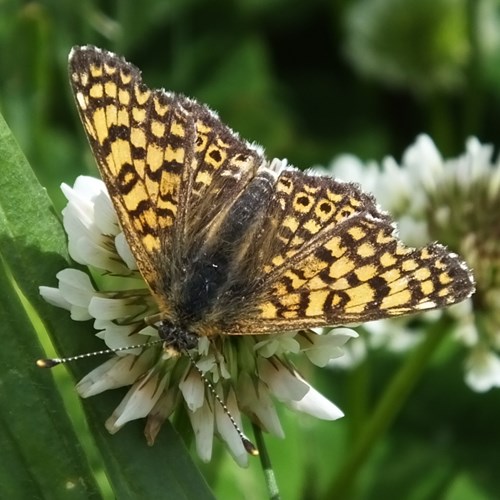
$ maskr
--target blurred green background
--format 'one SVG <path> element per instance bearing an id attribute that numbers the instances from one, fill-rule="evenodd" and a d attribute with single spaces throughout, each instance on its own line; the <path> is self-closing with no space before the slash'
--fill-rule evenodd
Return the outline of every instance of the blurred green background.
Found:
<path id="1" fill-rule="evenodd" d="M 59 1 L 31 2 L 0 0 L 0 109 L 42 185 L 46 187 L 58 211 L 65 205 L 59 190 L 60 182 L 72 183 L 80 173 L 97 174 L 68 86 L 67 57 L 72 45 L 93 44 L 120 54 L 141 68 L 147 85 L 181 92 L 206 103 L 219 112 L 223 120 L 245 138 L 263 145 L 269 157 L 285 157 L 298 168 L 328 164 L 337 154 L 350 152 L 366 160 L 392 155 L 397 159 L 420 132 L 429 133 L 444 156 L 462 153 L 466 136 L 475 135 L 482 141 L 500 145 L 500 3 L 495 0 L 313 0 L 306 2 L 287 0 L 231 0 Z M 370 499 L 384 497 L 423 499 L 486 499 L 500 496 L 500 451 L 498 392 L 476 395 L 463 385 L 460 349 L 445 344 L 387 436 L 378 444 L 366 467 L 357 476 L 351 498 Z M 338 468 L 401 360 L 382 352 L 351 373 L 317 371 L 316 384 L 343 409 L 347 416 L 339 422 L 319 422 L 282 411 L 287 437 L 284 441 L 270 439 L 270 450 L 284 499 L 327 498 Z M 264 498 L 263 479 L 256 460 L 249 471 L 238 469 L 220 446 L 214 463 L 201 469 L 218 498 Z M 98 474 L 107 458 L 91 443 L 86 449 Z M 126 498 L 126 494 L 111 493 L 105 479 L 98 496 Z M 148 464 L 160 476 L 168 465 L 154 461 Z M 129 493 L 129 498 L 149 498 L 144 492 Z M 78 436 L 90 431 L 75 424 Z M 164 498 L 169 498 L 167 483 Z"/>
<path id="2" fill-rule="evenodd" d="M 67 74 L 67 55 L 72 45 L 90 43 L 118 53 L 141 68 L 147 84 L 181 92 L 211 105 L 241 136 L 264 145 L 269 156 L 286 157 L 299 168 L 328 163 L 337 153 L 352 152 L 364 159 L 379 159 L 388 154 L 398 157 L 420 132 L 429 132 L 444 155 L 461 152 L 465 138 L 472 133 L 484 141 L 495 141 L 498 121 L 500 66 L 498 4 L 495 0 L 388 0 L 295 2 L 287 0 L 199 0 L 84 2 L 60 1 L 28 2 L 4 0 L 0 3 L 0 106 L 5 117 L 39 177 L 58 201 L 57 184 L 94 169 L 70 95 Z"/>

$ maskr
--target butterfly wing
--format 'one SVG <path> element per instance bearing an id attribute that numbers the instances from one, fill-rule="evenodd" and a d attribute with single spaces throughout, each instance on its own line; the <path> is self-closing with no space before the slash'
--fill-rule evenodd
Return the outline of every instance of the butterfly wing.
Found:
<path id="1" fill-rule="evenodd" d="M 228 331 L 236 333 L 266 333 L 312 327 L 342 325 L 390 317 L 442 307 L 458 302 L 471 295 L 474 290 L 473 278 L 464 263 L 454 254 L 435 243 L 421 249 L 408 248 L 397 238 L 391 219 L 377 207 L 373 198 L 362 192 L 354 183 L 343 183 L 326 176 L 316 176 L 287 168 L 278 177 L 273 198 L 267 210 L 265 226 L 254 250 L 268 249 L 260 252 L 261 266 L 264 273 L 254 295 L 249 300 L 250 305 L 232 324 L 225 325 Z"/>
<path id="2" fill-rule="evenodd" d="M 223 189 L 226 202 L 249 182 L 261 161 L 261 149 L 243 141 L 219 120 L 208 108 L 182 96 L 160 90 L 151 90 L 143 84 L 139 70 L 119 56 L 91 46 L 73 48 L 69 60 L 70 79 L 78 110 L 103 179 L 106 184 L 127 239 L 142 275 L 149 285 L 163 313 L 168 313 L 172 300 L 168 296 L 169 284 L 169 269 L 179 266 L 185 252 L 186 239 L 193 241 L 195 234 L 203 237 L 211 222 L 225 211 L 220 194 Z"/>
<path id="3" fill-rule="evenodd" d="M 177 216 L 178 241 L 182 246 L 200 244 L 207 238 L 210 228 L 220 223 L 235 201 L 254 177 L 259 166 L 265 162 L 262 148 L 243 140 L 233 131 L 221 122 L 217 114 L 198 102 L 178 95 L 179 102 L 192 119 L 194 130 L 194 161 L 186 166 L 180 191 L 179 212 Z"/>

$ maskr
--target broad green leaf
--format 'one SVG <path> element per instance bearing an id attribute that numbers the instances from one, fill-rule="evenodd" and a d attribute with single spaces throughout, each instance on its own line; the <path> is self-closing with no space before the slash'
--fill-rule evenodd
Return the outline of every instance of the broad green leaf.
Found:
<path id="1" fill-rule="evenodd" d="M 3 292 L 0 320 L 2 327 L 2 348 L 0 352 L 1 379 L 0 402 L 0 448 L 2 452 L 2 466 L 0 470 L 0 498 L 82 498 L 101 498 L 86 457 L 83 453 L 71 422 L 68 418 L 55 384 L 49 379 L 43 380 L 33 361 L 42 353 L 32 325 L 2 265 L 0 269 L 0 287 Z"/>
<path id="2" fill-rule="evenodd" d="M 94 332 L 90 322 L 78 323 L 71 321 L 67 312 L 48 305 L 38 295 L 38 285 L 56 286 L 55 273 L 69 265 L 64 232 L 44 189 L 40 185 L 2 119 L 0 123 L 0 166 L 2 174 L 0 178 L 0 249 L 3 260 L 22 292 L 33 306 L 46 326 L 60 354 L 65 355 L 86 352 L 104 347 L 93 336 Z M 212 498 L 203 478 L 196 469 L 184 445 L 173 429 L 166 425 L 154 447 L 148 447 L 142 434 L 143 422 L 133 422 L 115 436 L 110 436 L 102 425 L 125 392 L 117 391 L 84 401 L 83 405 L 88 423 L 98 447 L 101 461 L 115 496 L 119 498 Z M 74 463 L 79 476 L 89 477 L 89 471 L 76 435 L 87 431 L 71 427 L 49 371 L 37 371 L 33 361 L 41 355 L 38 340 L 32 328 L 14 324 L 9 328 L 12 345 L 2 350 L 2 356 L 9 356 L 9 351 L 18 352 L 24 359 L 15 361 L 14 367 L 21 372 L 27 371 L 34 379 L 27 385 L 45 401 L 50 412 L 53 427 L 44 427 L 36 415 L 40 401 L 35 404 L 24 398 L 24 385 L 21 381 L 14 396 L 20 401 L 19 415 L 13 417 L 31 420 L 32 432 L 30 439 L 46 434 L 56 443 L 61 442 L 68 446 L 67 466 Z M 100 360 L 71 364 L 70 369 L 77 379 Z M 5 317 L 17 318 L 21 307 L 5 303 Z M 50 461 L 40 460 L 40 467 L 47 463 L 44 473 L 49 477 L 53 472 Z M 67 460 L 53 452 L 58 464 Z M 27 350 L 24 344 L 36 346 L 36 350 Z M 77 396 L 72 393 L 73 405 L 78 405 Z M 7 408 L 8 401 L 3 401 L 2 411 Z M 13 298 L 13 291 L 9 290 L 9 296 Z M 27 468 L 33 467 L 28 461 Z"/>
<path id="3" fill-rule="evenodd" d="M 61 398 L 51 377 L 45 377 L 35 365 L 35 360 L 42 356 L 42 350 L 32 322 L 20 300 L 5 266 L 0 264 L 0 289 L 2 293 L 0 312 L 2 335 L 0 354 L 1 387 L 0 394 L 0 447 L 2 451 L 2 466 L 0 470 L 0 498 L 97 498 L 101 497 L 87 458 L 83 452 L 75 430 L 67 415 Z M 3 264 L 9 263 L 19 265 L 18 276 L 22 275 L 25 282 L 34 280 L 37 273 L 43 270 L 40 259 L 32 261 L 30 265 L 20 266 L 21 251 L 15 249 L 28 246 L 22 235 L 14 231 L 10 219 L 17 209 L 12 203 L 15 198 L 11 190 L 11 183 L 15 181 L 11 167 L 21 157 L 5 125 L 0 123 L 0 251 Z M 18 214 L 22 213 L 23 205 L 17 205 Z M 32 205 L 34 211 L 39 205 Z"/>

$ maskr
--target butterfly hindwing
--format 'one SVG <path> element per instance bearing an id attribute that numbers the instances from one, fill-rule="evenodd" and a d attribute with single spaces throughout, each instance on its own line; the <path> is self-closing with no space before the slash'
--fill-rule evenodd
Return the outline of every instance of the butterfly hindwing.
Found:
<path id="1" fill-rule="evenodd" d="M 440 245 L 434 244 L 421 249 L 408 248 L 397 238 L 391 219 L 377 207 L 372 197 L 363 193 L 355 184 L 338 182 L 328 177 L 309 175 L 300 171 L 287 169 L 278 177 L 273 205 L 268 210 L 263 238 L 255 247 L 270 248 L 266 256 L 262 254 L 262 268 L 265 272 L 255 298 L 254 308 L 245 318 L 243 314 L 235 324 L 226 326 L 227 330 L 242 333 L 262 333 L 318 326 L 331 326 L 362 322 L 447 306 L 468 296 L 473 288 L 471 276 L 464 263 Z M 286 186 L 287 192 L 284 196 L 282 186 Z"/>

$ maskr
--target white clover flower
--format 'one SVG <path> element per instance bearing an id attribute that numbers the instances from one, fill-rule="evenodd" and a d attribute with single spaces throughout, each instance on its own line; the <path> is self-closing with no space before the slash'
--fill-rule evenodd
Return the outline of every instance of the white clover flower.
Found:
<path id="1" fill-rule="evenodd" d="M 403 241 L 414 246 L 420 246 L 438 240 L 463 257 L 474 273 L 477 291 L 473 297 L 444 311 L 432 311 L 422 316 L 420 321 L 423 328 L 444 314 L 455 321 L 455 338 L 471 350 L 466 362 L 466 383 L 474 390 L 481 392 L 500 385 L 498 371 L 500 347 L 500 159 L 493 161 L 493 147 L 482 144 L 475 138 L 467 139 L 465 152 L 457 158 L 444 159 L 428 135 L 421 135 L 405 152 L 400 166 L 393 158 L 386 158 L 379 167 L 378 181 L 374 181 L 370 173 L 365 184 L 357 166 L 351 179 L 359 181 L 366 188 L 371 188 L 377 198 L 383 200 L 384 206 L 396 219 Z M 409 318 L 364 324 L 364 329 L 368 332 L 367 349 L 382 346 L 397 350 L 405 345 L 404 336 L 410 334 L 414 337 L 419 328 L 408 328 Z M 335 175 L 346 174 L 345 163 L 342 158 L 331 163 L 330 170 Z M 388 325 L 387 334 L 394 339 L 388 344 L 380 335 L 380 325 Z M 345 358 L 333 364 L 338 366 Z M 368 171 L 373 172 L 373 162 Z M 377 337 L 383 342 L 377 343 Z"/>
<path id="2" fill-rule="evenodd" d="M 288 355 L 303 353 L 314 363 L 321 367 L 342 354 L 342 345 L 357 334 L 346 328 L 333 330 L 325 334 L 306 332 L 269 335 L 200 337 L 197 347 L 190 351 L 190 358 L 160 346 L 157 328 L 146 321 L 157 314 L 158 308 L 146 285 L 139 275 L 131 252 L 124 237 L 103 182 L 89 177 L 79 177 L 72 188 L 62 185 L 69 203 L 64 210 L 64 225 L 67 232 L 71 255 L 77 262 L 91 267 L 95 285 L 85 273 L 69 268 L 58 273 L 59 288 L 40 287 L 40 293 L 49 303 L 69 310 L 73 319 L 80 321 L 93 319 L 97 334 L 110 349 L 135 348 L 122 350 L 85 376 L 76 386 L 81 397 L 89 397 L 110 389 L 129 386 L 129 391 L 106 422 L 107 431 L 114 433 L 131 420 L 146 418 L 145 436 L 149 444 L 153 444 L 162 424 L 183 406 L 187 411 L 195 437 L 197 454 L 206 462 L 212 457 L 213 436 L 218 436 L 226 445 L 237 463 L 246 467 L 249 456 L 234 423 L 241 428 L 244 414 L 264 430 L 280 437 L 284 435 L 274 403 L 280 401 L 289 407 L 322 419 L 332 420 L 342 417 L 342 412 L 301 377 L 288 359 Z M 209 389 L 208 382 L 221 400 Z M 229 411 L 234 422 L 228 416 L 223 404 Z"/>
<path id="3" fill-rule="evenodd" d="M 135 267 L 129 267 L 128 264 L 135 265 L 134 261 L 130 258 L 131 252 L 123 249 L 124 236 L 117 237 L 122 233 L 109 195 L 102 181 L 88 176 L 78 176 L 72 188 L 65 184 L 61 186 L 63 193 L 68 200 L 68 204 L 63 211 L 63 224 L 68 237 L 68 247 L 70 255 L 76 262 L 110 272 L 123 275 L 129 274 Z M 118 237 L 118 248 L 123 251 L 118 252 L 115 241 Z"/>
<path id="4" fill-rule="evenodd" d="M 500 357 L 490 349 L 479 346 L 470 353 L 466 363 L 466 382 L 471 388 L 477 392 L 485 392 L 494 387 L 500 387 Z"/>
<path id="5" fill-rule="evenodd" d="M 73 269 L 66 269 L 59 272 L 56 276 L 59 282 L 59 288 L 54 288 L 41 286 L 39 290 L 43 298 L 52 305 L 66 309 L 70 311 L 72 319 L 78 321 L 84 321 L 92 318 L 88 310 L 89 305 L 92 298 L 96 292 L 91 283 L 89 276 L 79 270 Z"/>

